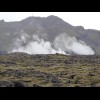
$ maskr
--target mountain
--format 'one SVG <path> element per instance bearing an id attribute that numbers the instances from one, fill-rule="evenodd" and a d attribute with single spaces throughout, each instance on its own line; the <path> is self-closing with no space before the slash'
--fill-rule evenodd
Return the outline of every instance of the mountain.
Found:
<path id="1" fill-rule="evenodd" d="M 34 48 L 40 48 L 35 46 L 36 42 L 42 48 L 40 45 L 40 41 L 42 46 L 43 45 L 46 50 L 44 50 L 44 52 L 49 50 L 49 48 L 50 46 L 51 51 L 54 51 L 55 49 L 55 52 L 59 50 L 59 48 L 66 53 L 71 54 L 80 54 L 87 55 L 87 54 L 94 55 L 92 54 L 100 55 L 100 40 L 99 42 L 100 36 L 100 31 L 91 29 L 84 29 L 84 27 L 82 26 L 75 26 L 71 25 L 60 18 L 56 16 L 53 15 L 46 17 L 29 17 L 20 21 L 10 22 L 6 22 L 3 20 L 0 21 L 0 52 L 7 53 L 15 51 L 25 51 L 25 53 L 30 46 L 31 46 L 35 47 L 30 49 L 33 49 L 31 50 L 29 50 L 30 52 L 33 50 L 34 52 L 31 53 L 35 53 Z M 34 45 L 32 44 L 34 41 Z M 47 43 L 49 46 L 48 48 Z"/>

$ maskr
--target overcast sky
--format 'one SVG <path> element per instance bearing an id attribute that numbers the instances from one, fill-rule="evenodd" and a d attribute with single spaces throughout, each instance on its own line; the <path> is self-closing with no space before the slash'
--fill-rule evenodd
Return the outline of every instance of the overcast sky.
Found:
<path id="1" fill-rule="evenodd" d="M 80 25 L 84 26 L 85 29 L 95 29 L 100 30 L 100 12 L 0 12 L 0 20 L 4 19 L 4 20 L 8 22 L 9 21 L 19 21 L 26 18 L 27 17 L 31 16 L 35 16 L 46 17 L 50 15 L 55 15 L 61 18 L 65 21 L 72 25 L 76 26 Z"/>

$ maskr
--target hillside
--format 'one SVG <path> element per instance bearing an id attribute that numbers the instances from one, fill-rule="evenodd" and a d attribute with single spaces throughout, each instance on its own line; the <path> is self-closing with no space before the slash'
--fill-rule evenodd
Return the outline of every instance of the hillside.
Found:
<path id="1" fill-rule="evenodd" d="M 32 55 L 30 55 L 26 53 L 10 53 L 12 54 L 8 54 L 0 55 L 0 87 L 96 87 L 100 86 L 100 56 L 92 55 L 83 56 L 81 55 L 77 55 L 71 56 L 71 55 L 53 54 L 44 55 L 46 54 Z"/>
<path id="2" fill-rule="evenodd" d="M 29 17 L 20 21 L 10 22 L 6 22 L 3 20 L 0 21 L 0 53 L 4 54 L 5 53 L 11 53 L 15 50 L 17 53 L 17 50 L 22 51 L 20 50 L 24 51 L 24 49 L 26 53 L 35 54 L 37 53 L 33 52 L 31 53 L 26 50 L 30 43 L 37 42 L 38 42 L 39 44 L 40 40 L 44 40 L 44 42 L 49 42 L 52 48 L 52 49 L 57 50 L 60 48 L 63 51 L 72 55 L 73 54 L 79 55 L 83 53 L 78 51 L 77 51 L 72 48 L 80 48 L 80 45 L 83 50 L 84 48 L 86 52 L 87 50 L 86 49 L 88 45 L 90 51 L 90 48 L 92 52 L 88 54 L 90 55 L 94 55 L 92 54 L 99 55 L 100 55 L 100 40 L 99 42 L 100 36 L 100 31 L 91 29 L 84 29 L 84 27 L 82 26 L 74 26 L 66 22 L 60 18 L 56 16 L 50 15 L 52 16 L 44 17 Z M 35 34 L 38 38 L 37 40 L 33 38 Z M 84 51 L 84 54 L 88 55 L 87 54 L 87 51 L 86 54 Z M 39 53 L 41 53 L 40 51 Z"/>

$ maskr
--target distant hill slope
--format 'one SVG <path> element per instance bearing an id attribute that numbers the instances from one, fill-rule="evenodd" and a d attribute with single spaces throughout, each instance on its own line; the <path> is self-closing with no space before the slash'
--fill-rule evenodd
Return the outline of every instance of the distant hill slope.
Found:
<path id="1" fill-rule="evenodd" d="M 90 46 L 94 51 L 96 55 L 100 55 L 100 31 L 96 30 L 88 29 L 84 29 L 84 27 L 80 26 L 73 26 L 66 22 L 60 18 L 56 16 L 50 15 L 52 16 L 44 17 L 29 17 L 20 21 L 10 22 L 6 22 L 3 20 L 0 21 L 0 51 L 5 52 L 5 53 L 11 51 L 15 48 L 17 48 L 19 44 L 18 44 L 20 41 L 20 45 L 24 47 L 31 41 L 33 41 L 33 38 L 32 38 L 34 34 L 45 41 L 49 41 L 51 44 L 52 48 L 57 49 L 60 47 L 62 50 L 68 53 L 73 54 L 71 50 L 70 51 L 70 52 L 65 48 L 60 45 L 54 45 L 54 44 L 56 37 L 62 34 L 66 34 L 66 36 L 74 37 L 78 40 L 84 41 L 86 45 Z M 77 54 L 75 51 L 74 54 Z M 63 40 L 62 38 L 61 41 Z M 63 42 L 62 43 L 63 45 Z"/>

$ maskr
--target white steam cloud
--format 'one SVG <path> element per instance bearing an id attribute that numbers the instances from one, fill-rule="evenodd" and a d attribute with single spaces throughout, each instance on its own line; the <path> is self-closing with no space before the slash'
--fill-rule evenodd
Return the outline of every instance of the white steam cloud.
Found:
<path id="1" fill-rule="evenodd" d="M 65 33 L 64 33 L 60 35 L 56 37 L 56 38 L 54 42 L 54 46 L 55 48 L 59 48 L 60 46 L 61 50 L 63 50 L 67 52 L 72 52 L 76 54 L 83 55 L 94 55 L 95 54 L 93 50 L 90 46 L 86 45 L 84 41 L 78 40 L 74 37 L 72 37 Z"/>
<path id="2" fill-rule="evenodd" d="M 73 53 L 81 55 L 93 55 L 95 54 L 92 48 L 85 43 L 84 41 L 79 40 L 78 41 L 76 37 L 72 37 L 70 36 L 66 33 L 61 34 L 55 38 L 54 42 L 52 43 L 48 41 L 44 41 L 44 39 L 41 39 L 38 37 L 39 36 L 34 34 L 31 38 L 31 39 L 30 41 L 30 36 L 29 36 L 25 33 L 23 33 L 20 37 L 16 39 L 14 45 L 15 45 L 11 51 L 8 53 L 15 52 L 24 52 L 30 54 L 53 54 L 57 53 L 64 54 Z M 23 46 L 22 44 L 24 43 L 25 45 Z"/>
<path id="3" fill-rule="evenodd" d="M 14 49 L 10 52 L 24 52 L 30 54 L 56 54 L 54 53 L 67 54 L 59 48 L 58 50 L 53 49 L 50 42 L 48 41 L 46 42 L 42 39 L 38 39 L 40 38 L 36 35 L 33 35 L 33 41 L 29 42 L 26 46 L 22 46 L 21 43 L 22 41 L 18 39 L 17 40 L 16 44 L 17 42 L 17 48 L 12 48 Z M 24 43 L 26 39 L 25 38 L 23 34 L 24 41 Z"/>

